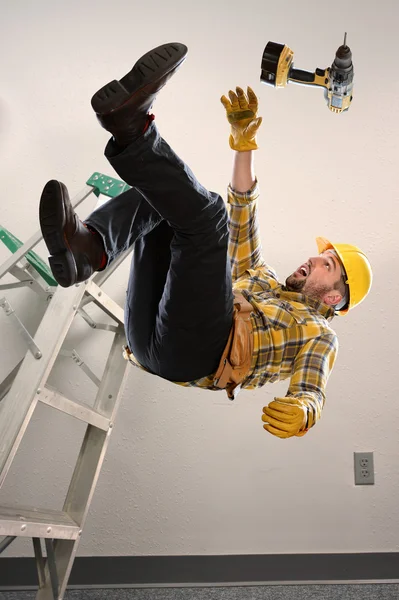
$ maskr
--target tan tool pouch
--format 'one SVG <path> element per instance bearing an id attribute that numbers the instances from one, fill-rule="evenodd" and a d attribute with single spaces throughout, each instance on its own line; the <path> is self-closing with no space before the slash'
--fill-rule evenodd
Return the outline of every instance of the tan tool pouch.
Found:
<path id="1" fill-rule="evenodd" d="M 249 372 L 251 366 L 253 351 L 253 333 L 250 315 L 253 310 L 252 306 L 240 293 L 234 293 L 234 302 L 233 323 L 227 343 L 222 355 L 219 365 L 214 377 L 213 383 L 215 387 L 222 389 L 226 389 L 227 394 L 230 399 L 234 399 L 238 391 L 238 386 L 245 378 Z"/>

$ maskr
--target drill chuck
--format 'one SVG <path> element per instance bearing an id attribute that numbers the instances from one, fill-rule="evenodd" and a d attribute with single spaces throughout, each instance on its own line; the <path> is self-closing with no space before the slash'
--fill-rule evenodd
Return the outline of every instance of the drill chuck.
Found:
<path id="1" fill-rule="evenodd" d="M 333 64 L 337 69 L 346 70 L 352 68 L 352 54 L 350 48 L 346 44 L 339 47 L 336 53 L 335 59 Z"/>
<path id="2" fill-rule="evenodd" d="M 329 71 L 329 87 L 327 93 L 327 99 L 329 108 L 334 112 L 341 112 L 348 109 L 352 100 L 352 96 L 354 72 L 352 60 L 352 54 L 350 48 L 346 44 L 346 33 L 344 44 L 338 48 L 334 61 Z"/>

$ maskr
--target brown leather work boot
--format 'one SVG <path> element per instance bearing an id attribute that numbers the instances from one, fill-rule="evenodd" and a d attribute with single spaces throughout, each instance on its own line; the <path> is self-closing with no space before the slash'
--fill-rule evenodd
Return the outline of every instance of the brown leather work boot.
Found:
<path id="1" fill-rule="evenodd" d="M 73 209 L 66 186 L 59 181 L 51 180 L 45 186 L 40 199 L 39 215 L 41 230 L 50 255 L 49 260 L 50 266 L 55 279 L 63 288 L 88 279 L 94 271 L 98 270 L 104 261 L 105 255 L 104 249 L 100 235 L 89 230 L 79 219 Z"/>
<path id="2" fill-rule="evenodd" d="M 185 59 L 188 49 L 183 43 L 168 43 L 155 48 L 140 58 L 133 67 L 131 71 L 120 80 L 115 80 L 102 87 L 92 98 L 91 103 L 101 125 L 113 135 L 119 146 L 126 146 L 136 139 L 144 132 L 147 122 L 147 115 L 159 91 L 173 75 Z"/>

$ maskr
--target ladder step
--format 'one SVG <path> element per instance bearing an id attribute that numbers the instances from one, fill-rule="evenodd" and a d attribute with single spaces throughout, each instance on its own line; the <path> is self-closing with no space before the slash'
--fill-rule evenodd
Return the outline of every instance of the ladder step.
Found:
<path id="1" fill-rule="evenodd" d="M 89 281 L 86 286 L 85 291 L 92 301 L 98 306 L 107 314 L 114 319 L 119 323 L 123 325 L 124 323 L 124 311 L 117 303 L 104 293 L 100 287 L 96 285 L 93 281 Z M 83 301 L 82 306 L 87 303 Z"/>
<path id="2" fill-rule="evenodd" d="M 58 392 L 46 386 L 41 392 L 39 398 L 41 402 L 69 415 L 94 426 L 104 431 L 108 431 L 110 424 L 110 419 L 104 416 L 82 403 L 69 399 Z"/>
<path id="3" fill-rule="evenodd" d="M 47 510 L 38 509 L 30 507 L 14 507 L 0 506 L 0 536 L 7 536 L 30 537 L 73 540 L 77 539 L 81 533 L 81 529 L 75 521 L 66 513 L 62 511 Z"/>
<path id="4" fill-rule="evenodd" d="M 101 194 L 109 197 L 113 198 L 126 191 L 130 189 L 130 186 L 123 181 L 113 178 L 98 172 L 94 172 L 91 177 L 87 180 L 86 184 L 94 187 L 94 193 L 97 195 Z"/>

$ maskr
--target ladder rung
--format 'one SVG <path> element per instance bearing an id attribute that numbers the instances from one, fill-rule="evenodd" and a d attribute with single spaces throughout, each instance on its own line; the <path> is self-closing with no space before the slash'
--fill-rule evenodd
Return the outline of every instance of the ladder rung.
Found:
<path id="1" fill-rule="evenodd" d="M 85 292 L 89 295 L 96 304 L 107 314 L 118 322 L 123 325 L 124 323 L 124 311 L 117 303 L 104 293 L 100 287 L 96 285 L 93 281 L 89 281 L 86 286 Z M 82 305 L 86 303 L 83 302 Z"/>
<path id="2" fill-rule="evenodd" d="M 81 529 L 73 519 L 66 513 L 62 511 L 44 510 L 26 507 L 14 507 L 0 506 L 0 536 L 7 536 L 30 537 L 74 540 L 79 537 Z"/>
<path id="3" fill-rule="evenodd" d="M 110 424 L 110 419 L 98 413 L 86 405 L 73 400 L 71 400 L 59 393 L 47 387 L 45 387 L 40 394 L 39 399 L 42 403 L 46 404 L 60 411 L 96 427 L 104 431 L 108 431 Z"/>
<path id="4" fill-rule="evenodd" d="M 91 177 L 87 180 L 86 184 L 94 187 L 95 188 L 94 192 L 96 195 L 101 194 L 113 198 L 126 191 L 130 189 L 130 186 L 123 181 L 113 178 L 98 172 L 94 172 Z"/>

